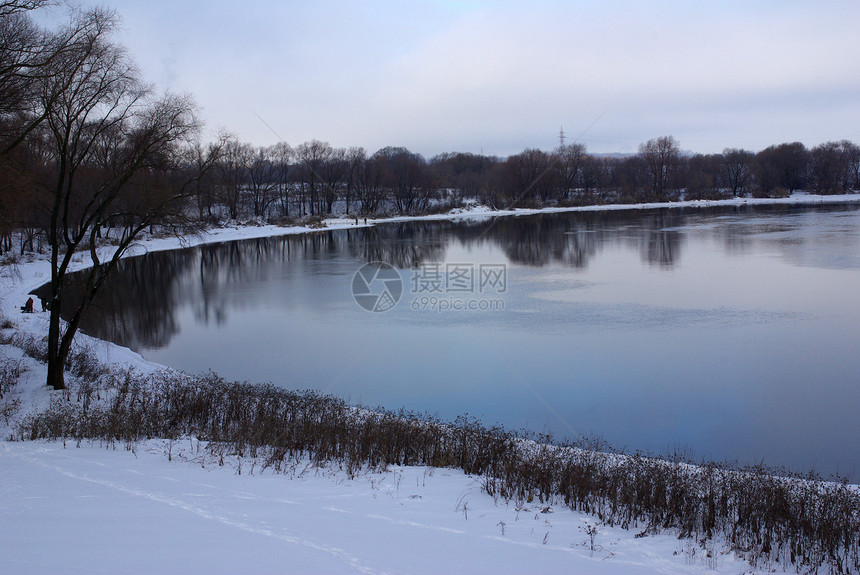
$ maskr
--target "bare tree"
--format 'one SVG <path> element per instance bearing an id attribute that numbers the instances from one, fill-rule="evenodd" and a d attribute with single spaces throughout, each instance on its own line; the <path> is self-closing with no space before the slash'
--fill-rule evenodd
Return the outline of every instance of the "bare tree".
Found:
<path id="1" fill-rule="evenodd" d="M 505 161 L 503 173 L 505 178 L 504 185 L 508 197 L 509 207 L 520 206 L 530 206 L 542 201 L 546 201 L 551 197 L 554 186 L 553 181 L 553 171 L 554 159 L 548 154 L 538 149 L 529 148 L 517 155 L 511 156 Z"/>
<path id="2" fill-rule="evenodd" d="M 730 149 L 728 148 L 723 150 L 721 167 L 721 183 L 731 192 L 733 196 L 741 196 L 747 193 L 752 182 L 754 155 L 752 152 L 740 149 Z"/>
<path id="3" fill-rule="evenodd" d="M 832 194 L 844 191 L 841 185 L 845 167 L 843 163 L 844 158 L 839 142 L 827 142 L 811 149 L 809 153 L 810 178 L 813 191 L 818 194 Z"/>
<path id="4" fill-rule="evenodd" d="M 277 200 L 280 205 L 280 217 L 290 217 L 290 167 L 294 152 L 292 148 L 285 142 L 280 142 L 272 147 L 271 152 L 271 157 L 273 173 L 273 177 L 276 184 Z"/>
<path id="5" fill-rule="evenodd" d="M 588 197 L 584 198 L 584 202 L 593 202 L 596 198 L 593 197 L 596 190 L 603 185 L 605 178 L 605 168 L 603 160 L 587 154 L 583 159 L 580 171 L 580 186 Z"/>
<path id="6" fill-rule="evenodd" d="M 651 186 L 651 190 L 654 198 L 660 201 L 673 198 L 676 190 L 676 177 L 680 159 L 680 148 L 678 142 L 671 136 L 663 136 L 658 138 L 649 140 L 645 143 L 640 145 L 639 152 L 645 163 Z"/>
<path id="7" fill-rule="evenodd" d="M 220 176 L 218 197 L 227 210 L 230 218 L 235 219 L 239 217 L 242 209 L 242 194 L 247 178 L 248 167 L 253 151 L 249 145 L 241 142 L 233 136 L 228 136 L 223 151 L 218 162 L 218 171 Z"/>
<path id="8" fill-rule="evenodd" d="M 722 184 L 722 177 L 724 158 L 723 154 L 695 154 L 685 158 L 681 157 L 678 185 L 685 187 L 685 199 L 722 199 L 726 193 Z"/>
<path id="9" fill-rule="evenodd" d="M 841 184 L 844 191 L 860 190 L 860 146 L 857 145 L 847 140 L 840 141 L 840 152 L 842 156 L 843 171 L 841 175 Z"/>
<path id="10" fill-rule="evenodd" d="M 57 71 L 43 81 L 42 100 L 54 156 L 48 211 L 51 220 L 48 233 L 51 256 L 50 316 L 48 339 L 48 384 L 57 389 L 64 388 L 64 366 L 82 317 L 106 278 L 141 231 L 155 223 L 182 217 L 185 200 L 193 187 L 189 182 L 177 186 L 163 180 L 159 186 L 147 185 L 164 173 L 179 156 L 178 147 L 197 133 L 194 104 L 189 97 L 166 96 L 156 101 L 140 82 L 135 68 L 121 48 L 108 40 L 117 20 L 111 11 L 94 10 L 78 16 L 89 20 L 87 42 L 58 62 Z M 86 274 L 84 294 L 74 302 L 64 300 L 66 280 L 73 257 L 82 250 L 87 250 L 92 266 Z M 121 236 L 115 238 L 115 246 L 105 254 L 99 252 L 101 228 L 118 219 L 125 222 Z M 64 327 L 60 316 L 61 309 L 70 315 Z M 136 184 L 149 193 L 132 193 Z"/>
<path id="11" fill-rule="evenodd" d="M 492 202 L 488 193 L 489 183 L 488 175 L 500 161 L 498 158 L 476 154 L 459 152 L 438 154 L 431 159 L 429 165 L 440 187 L 445 190 L 447 194 L 458 194 L 462 199 L 469 198 L 475 198 L 488 203 Z"/>
<path id="12" fill-rule="evenodd" d="M 50 0 L 0 0 L 0 183 L 0 250 L 11 248 L 11 229 L 15 227 L 23 231 L 29 248 L 37 230 L 36 223 L 43 220 L 41 211 L 33 208 L 34 182 L 37 170 L 33 163 L 39 164 L 38 158 L 33 158 L 33 151 L 38 155 L 45 139 L 43 134 L 37 133 L 47 116 L 47 108 L 42 104 L 41 91 L 47 79 L 57 74 L 70 55 L 85 45 L 97 22 L 80 12 L 74 12 L 68 24 L 51 31 L 43 30 L 33 23 L 31 12 L 50 4 Z M 20 147 L 30 138 L 32 145 L 25 151 Z"/>
<path id="13" fill-rule="evenodd" d="M 384 180 L 391 193 L 394 206 L 401 214 L 407 214 L 423 211 L 428 207 L 433 191 L 427 167 L 426 161 L 421 155 L 414 153 L 403 147 L 386 147 L 376 152 L 375 156 L 383 160 L 384 173 Z"/>
<path id="14" fill-rule="evenodd" d="M 322 173 L 323 195 L 325 202 L 325 211 L 328 215 L 332 213 L 334 204 L 338 199 L 341 193 L 348 171 L 347 153 L 345 149 L 341 148 L 333 148 L 328 156 L 322 165 Z"/>
<path id="15" fill-rule="evenodd" d="M 0 150 L 4 156 L 21 142 L 28 131 L 27 126 L 33 121 L 32 114 L 37 94 L 37 85 L 34 80 L 38 70 L 43 67 L 45 45 L 48 39 L 33 23 L 28 12 L 36 7 L 27 2 L 14 1 L 0 3 Z"/>
<path id="16" fill-rule="evenodd" d="M 557 151 L 559 173 L 560 196 L 565 200 L 570 200 L 572 195 L 579 186 L 580 174 L 586 155 L 586 148 L 584 144 L 577 143 L 560 146 Z"/>
<path id="17" fill-rule="evenodd" d="M 47 223 L 45 219 L 40 184 L 44 174 L 43 170 L 44 164 L 36 156 L 39 146 L 29 146 L 25 143 L 0 158 L 0 254 L 13 250 L 13 233 L 17 231 L 20 239 L 20 247 L 22 254 L 26 249 L 35 250 L 34 241 L 41 232 L 47 229 Z"/>
<path id="18" fill-rule="evenodd" d="M 790 195 L 793 191 L 803 189 L 807 183 L 807 176 L 809 165 L 809 152 L 801 142 L 792 142 L 769 147 L 756 154 L 755 170 L 758 193 L 763 196 L 781 196 Z"/>
<path id="19" fill-rule="evenodd" d="M 349 216 L 351 207 L 360 184 L 359 183 L 363 164 L 367 161 L 366 150 L 362 147 L 350 147 L 346 153 L 345 161 L 346 163 L 344 181 L 344 189 L 345 211 Z"/>
<path id="20" fill-rule="evenodd" d="M 322 174 L 325 163 L 329 161 L 333 152 L 332 148 L 329 143 L 316 140 L 299 145 L 296 150 L 296 156 L 300 189 L 301 216 L 307 213 L 314 215 L 319 211 L 317 203 L 320 192 L 324 185 L 324 180 Z M 306 196 L 309 210 L 305 211 L 305 200 Z"/>
<path id="21" fill-rule="evenodd" d="M 273 149 L 269 147 L 259 147 L 251 150 L 251 155 L 248 159 L 248 165 L 247 169 L 249 190 L 252 200 L 254 217 L 266 219 L 271 205 L 277 199 L 277 177 L 274 170 Z"/>
<path id="22" fill-rule="evenodd" d="M 46 118 L 48 107 L 44 106 L 42 88 L 47 79 L 58 74 L 67 63 L 87 47 L 93 34 L 97 34 L 102 19 L 93 17 L 93 12 L 71 11 L 68 23 L 52 31 L 43 30 L 34 24 L 30 16 L 31 12 L 51 4 L 53 0 L 8 0 L 0 2 L 0 156 L 5 155 L 22 143 Z"/>
<path id="23" fill-rule="evenodd" d="M 385 189 L 384 185 L 386 160 L 375 154 L 361 162 L 359 157 L 355 160 L 359 162 L 356 180 L 356 196 L 361 205 L 360 214 L 367 215 L 378 212 L 385 198 Z"/>
<path id="24" fill-rule="evenodd" d="M 198 218 L 213 223 L 217 220 L 217 215 L 212 212 L 218 201 L 217 192 L 220 181 L 218 173 L 217 167 L 224 152 L 226 145 L 230 138 L 229 134 L 223 132 L 218 135 L 218 139 L 205 146 L 199 143 L 187 148 L 184 163 L 194 173 L 200 174 L 195 183 L 195 196 L 198 208 Z"/>

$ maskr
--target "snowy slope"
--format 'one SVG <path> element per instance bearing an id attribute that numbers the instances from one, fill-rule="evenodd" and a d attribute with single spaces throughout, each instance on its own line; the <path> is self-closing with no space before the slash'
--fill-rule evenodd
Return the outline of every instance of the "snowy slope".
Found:
<path id="1" fill-rule="evenodd" d="M 56 443 L 3 442 L 0 452 L 0 572 L 7 573 L 583 573 L 749 573 L 749 566 L 727 554 L 709 558 L 691 542 L 666 535 L 636 539 L 633 532 L 598 525 L 595 519 L 560 508 L 546 508 L 538 504 L 497 503 L 480 491 L 479 481 L 448 469 L 393 468 L 386 473 L 368 473 L 351 480 L 342 472 L 299 463 L 290 475 L 263 474 L 246 462 L 227 461 L 223 466 L 205 459 L 189 440 L 169 447 L 165 441 L 149 441 L 134 450 Z M 589 526 L 597 529 L 592 548 Z"/>

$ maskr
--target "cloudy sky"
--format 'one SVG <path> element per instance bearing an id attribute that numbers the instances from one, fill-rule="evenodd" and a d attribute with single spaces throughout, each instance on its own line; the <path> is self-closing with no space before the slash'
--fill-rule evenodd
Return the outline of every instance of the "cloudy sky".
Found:
<path id="1" fill-rule="evenodd" d="M 294 145 L 315 138 L 340 146 L 362 145 L 371 152 L 386 145 L 405 146 L 428 157 L 447 150 L 506 155 L 531 147 L 555 148 L 562 125 L 569 142 L 580 139 L 592 153 L 632 152 L 646 139 L 673 134 L 687 151 L 715 152 L 729 146 L 758 150 L 771 144 L 799 140 L 810 146 L 829 140 L 860 138 L 860 2 L 728 1 L 664 2 L 427 0 L 297 1 L 253 0 L 101 0 L 118 11 L 124 20 L 118 39 L 130 49 L 147 79 L 161 89 L 195 94 L 211 133 L 224 127 L 246 141 L 266 146 L 282 139 Z"/>

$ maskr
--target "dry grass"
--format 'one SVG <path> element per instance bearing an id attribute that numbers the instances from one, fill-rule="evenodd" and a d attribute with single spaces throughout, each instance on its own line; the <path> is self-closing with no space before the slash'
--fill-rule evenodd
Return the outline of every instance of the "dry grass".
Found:
<path id="1" fill-rule="evenodd" d="M 277 472 L 304 458 L 338 465 L 351 473 L 394 465 L 414 465 L 457 468 L 482 477 L 486 491 L 492 496 L 511 501 L 557 503 L 597 516 L 604 523 L 637 530 L 640 537 L 669 528 L 711 550 L 717 540 L 759 567 L 777 562 L 810 572 L 860 573 L 860 493 L 847 483 L 780 477 L 763 468 L 734 469 L 594 451 L 575 446 L 536 442 L 496 427 L 488 429 L 473 419 L 460 418 L 451 424 L 414 413 L 360 410 L 336 398 L 311 391 L 297 392 L 266 385 L 227 382 L 214 374 L 195 376 L 166 371 L 145 376 L 127 372 L 107 372 L 60 396 L 47 412 L 30 417 L 18 432 L 21 439 L 60 438 L 132 443 L 147 438 L 195 437 L 208 442 L 212 454 L 256 458 L 264 466 Z"/>

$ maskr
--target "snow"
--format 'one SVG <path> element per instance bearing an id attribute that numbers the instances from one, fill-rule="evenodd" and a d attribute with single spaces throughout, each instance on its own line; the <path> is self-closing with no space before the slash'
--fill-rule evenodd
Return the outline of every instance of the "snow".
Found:
<path id="1" fill-rule="evenodd" d="M 365 472 L 352 479 L 334 464 L 320 469 L 303 460 L 285 475 L 261 470 L 254 461 L 231 459 L 220 465 L 193 439 L 173 443 L 156 439 L 133 446 L 64 442 L 0 442 L 0 573 L 294 573 L 522 573 L 754 573 L 748 563 L 714 549 L 710 554 L 693 542 L 668 534 L 637 538 L 635 532 L 598 524 L 598 519 L 557 506 L 549 508 L 536 502 L 499 502 L 481 491 L 480 479 L 452 469 L 391 468 L 385 472 Z M 2 316 L 14 320 L 17 331 L 42 337 L 47 331 L 47 313 L 20 314 L 19 309 L 30 291 L 50 278 L 48 261 L 32 258 L 2 270 L 0 292 Z M 0 354 L 26 367 L 17 387 L 2 399 L 21 402 L 16 416 L 0 419 L 0 432 L 7 439 L 20 416 L 46 408 L 52 394 L 45 385 L 45 367 L 10 345 L 1 345 Z M 232 226 L 191 238 L 152 239 L 141 242 L 132 253 L 171 249 L 203 243 L 307 232 L 306 227 Z M 148 371 L 162 368 L 128 349 L 79 335 L 104 361 Z M 557 211 L 778 203 L 821 203 L 823 198 L 802 195 L 786 201 L 742 200 L 543 210 Z M 474 206 L 425 219 L 468 218 L 528 214 L 537 210 L 494 211 Z M 355 220 L 328 220 L 327 229 L 356 228 Z M 839 196 L 828 201 L 859 201 L 860 196 Z M 368 222 L 401 221 L 407 218 L 390 218 Z M 85 267 L 83 256 L 74 265 Z"/>
<path id="2" fill-rule="evenodd" d="M 194 442 L 187 440 L 171 446 L 165 441 L 149 441 L 129 451 L 122 447 L 33 442 L 0 444 L 0 571 L 7 573 L 354 573 L 628 573 L 742 573 L 749 566 L 726 554 L 708 558 L 694 543 L 668 535 L 634 539 L 634 532 L 599 525 L 595 519 L 565 509 L 532 504 L 498 503 L 481 491 L 479 480 L 450 469 L 392 468 L 386 473 L 364 473 L 350 480 L 344 472 L 300 462 L 290 474 L 277 475 L 253 469 L 249 462 L 228 461 L 222 466 L 202 456 Z M 597 530 L 592 551 L 589 526 Z"/>

